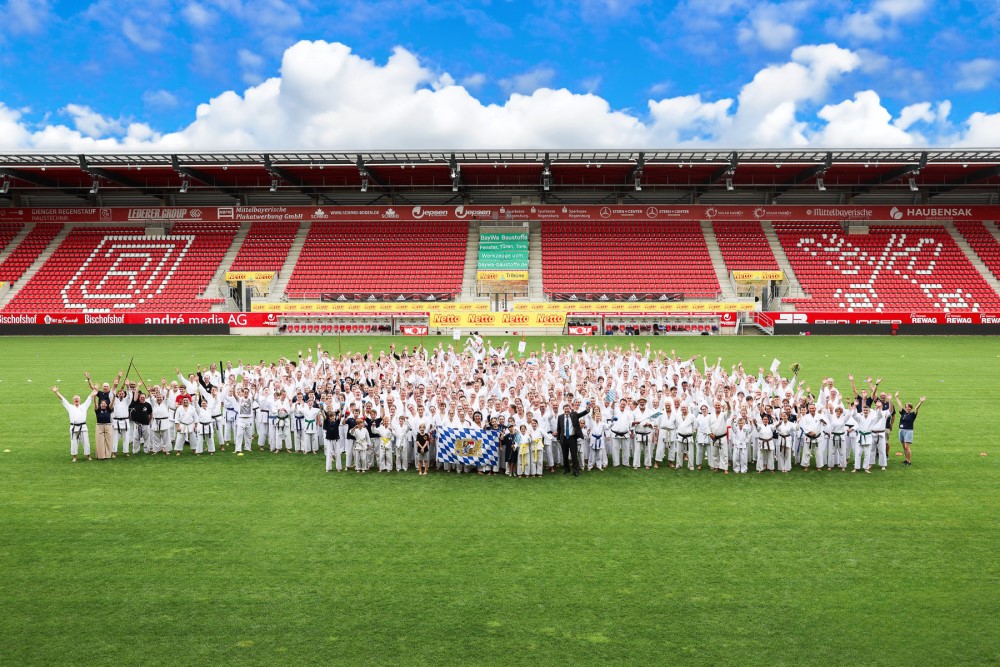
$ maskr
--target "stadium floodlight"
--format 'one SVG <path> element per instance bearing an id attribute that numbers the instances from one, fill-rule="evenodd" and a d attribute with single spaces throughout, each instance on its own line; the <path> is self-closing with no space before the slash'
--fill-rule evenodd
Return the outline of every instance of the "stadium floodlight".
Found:
<path id="1" fill-rule="evenodd" d="M 98 193 L 100 185 L 99 180 L 95 177 L 92 182 L 91 189 L 90 187 L 89 193 L 93 195 Z"/>
<path id="2" fill-rule="evenodd" d="M 0 186 L 0 194 L 8 194 L 10 187 L 11 183 L 9 179 L 5 179 Z"/>
<path id="3" fill-rule="evenodd" d="M 363 172 L 361 176 L 361 182 L 360 190 L 363 194 L 368 191 L 369 181 L 369 176 L 367 172 Z"/>
<path id="4" fill-rule="evenodd" d="M 822 192 L 826 191 L 826 188 L 823 177 L 818 177 L 816 183 L 818 191 Z"/>
<path id="5" fill-rule="evenodd" d="M 277 192 L 279 186 L 279 182 L 277 178 L 272 178 L 269 190 L 272 194 L 273 193 Z"/>
<path id="6" fill-rule="evenodd" d="M 730 175 L 729 177 L 727 177 L 725 181 L 726 183 L 726 187 L 727 191 L 734 191 L 733 179 Z"/>
<path id="7" fill-rule="evenodd" d="M 179 191 L 180 194 L 186 194 L 190 186 L 190 179 L 184 178 L 182 181 Z"/>
<path id="8" fill-rule="evenodd" d="M 909 189 L 913 192 L 917 192 L 919 189 L 917 185 L 914 177 L 911 177 L 908 179 L 909 183 Z"/>

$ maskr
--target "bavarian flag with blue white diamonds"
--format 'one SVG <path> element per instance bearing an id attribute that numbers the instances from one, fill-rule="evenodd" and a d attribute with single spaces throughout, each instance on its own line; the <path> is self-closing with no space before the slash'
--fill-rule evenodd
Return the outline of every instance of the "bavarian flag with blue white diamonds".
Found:
<path id="1" fill-rule="evenodd" d="M 479 467 L 496 465 L 498 461 L 500 432 L 474 428 L 464 428 L 440 427 L 437 432 L 437 462 L 471 465 Z"/>

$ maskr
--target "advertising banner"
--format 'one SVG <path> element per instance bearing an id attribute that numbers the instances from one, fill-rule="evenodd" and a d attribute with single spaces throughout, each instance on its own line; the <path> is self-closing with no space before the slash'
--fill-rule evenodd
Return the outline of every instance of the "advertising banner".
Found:
<path id="1" fill-rule="evenodd" d="M 705 302 L 685 301 L 682 302 L 515 302 L 513 308 L 515 312 L 558 312 L 574 314 L 591 313 L 617 314 L 640 313 L 652 314 L 661 313 L 689 313 L 693 312 L 706 313 L 739 312 L 752 311 L 755 304 L 751 302 Z"/>
<path id="2" fill-rule="evenodd" d="M 479 270 L 477 273 L 477 281 L 485 283 L 525 282 L 528 282 L 528 270 L 489 271 Z"/>
<path id="3" fill-rule="evenodd" d="M 736 282 L 756 282 L 779 281 L 784 280 L 784 273 L 780 270 L 757 271 L 743 270 L 736 270 L 732 272 L 733 278 Z"/>
<path id="4" fill-rule="evenodd" d="M 414 336 L 426 336 L 429 332 L 429 327 L 426 325 L 403 325 L 399 327 L 401 335 Z"/>
<path id="5" fill-rule="evenodd" d="M 62 312 L 58 313 L 14 314 L 0 313 L 0 325 L 19 324 L 52 325 L 82 324 L 95 325 L 149 325 L 153 324 L 184 325 L 222 324 L 235 328 L 275 327 L 278 323 L 278 315 L 271 313 L 218 312 L 214 313 L 197 312 L 193 313 L 182 312 L 164 313 L 107 313 L 103 314 Z"/>
<path id="6" fill-rule="evenodd" d="M 300 313 L 367 313 L 374 314 L 387 313 L 391 314 L 414 313 L 422 314 L 433 312 L 467 312 L 490 311 L 490 304 L 486 302 L 457 303 L 453 302 L 439 303 L 417 302 L 256 302 L 252 304 L 252 312 Z"/>
<path id="7" fill-rule="evenodd" d="M 246 282 L 269 283 L 274 277 L 276 272 L 272 271 L 227 271 L 225 274 L 225 281 L 232 283 L 242 281 Z"/>
<path id="8" fill-rule="evenodd" d="M 114 208 L 106 207 L 71 208 L 0 208 L 0 221 L 82 223 L 169 223 L 178 221 L 243 222 L 262 220 L 311 221 L 315 223 L 385 220 L 402 221 L 478 220 L 501 219 L 517 221 L 536 220 L 565 221 L 586 220 L 680 220 L 684 221 L 723 220 L 903 222 L 949 220 L 1000 220 L 1000 206 L 992 205 L 969 206 L 963 205 L 862 205 L 850 206 L 800 205 L 791 206 L 773 205 L 688 205 L 666 206 L 584 205 L 526 205 L 522 206 L 358 206 L 324 207 L 267 206 Z"/>
<path id="9" fill-rule="evenodd" d="M 1000 313 L 950 313 L 921 311 L 917 312 L 871 312 L 817 311 L 797 312 L 769 312 L 764 314 L 773 319 L 776 324 L 980 324 L 1000 324 Z"/>
<path id="10" fill-rule="evenodd" d="M 439 313 L 430 313 L 430 327 L 454 328 L 456 327 L 473 329 L 480 328 L 561 328 L 565 325 L 566 313 L 527 313 L 509 312 L 453 313 Z"/>

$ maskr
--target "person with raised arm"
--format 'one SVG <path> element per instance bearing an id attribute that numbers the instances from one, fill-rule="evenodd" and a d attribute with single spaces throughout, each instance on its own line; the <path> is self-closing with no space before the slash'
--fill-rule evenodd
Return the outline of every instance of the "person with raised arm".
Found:
<path id="1" fill-rule="evenodd" d="M 73 396 L 70 403 L 60 392 L 57 386 L 53 386 L 52 390 L 60 400 L 67 412 L 70 420 L 70 446 L 72 459 L 75 463 L 78 459 L 79 446 L 82 442 L 85 457 L 91 462 L 90 444 L 87 426 L 87 414 L 93 399 L 97 393 L 96 389 L 92 390 L 85 401 L 81 402 L 81 398 L 78 394 Z"/>
<path id="2" fill-rule="evenodd" d="M 901 404 L 899 397 L 899 393 L 895 392 L 895 400 L 899 408 L 900 413 L 899 430 L 899 440 L 903 447 L 904 451 L 904 465 L 908 466 L 912 465 L 911 456 L 911 448 L 913 440 L 913 435 L 914 425 L 919 409 L 926 400 L 926 396 L 921 396 L 915 407 L 912 403 Z"/>

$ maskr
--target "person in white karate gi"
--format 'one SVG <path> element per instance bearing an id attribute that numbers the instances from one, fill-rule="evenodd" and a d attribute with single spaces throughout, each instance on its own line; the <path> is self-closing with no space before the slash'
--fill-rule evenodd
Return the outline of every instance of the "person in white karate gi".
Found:
<path id="1" fill-rule="evenodd" d="M 732 426 L 730 430 L 730 443 L 732 447 L 732 460 L 733 472 L 741 474 L 748 473 L 748 450 L 753 431 L 752 425 L 748 423 L 747 419 L 741 416 L 737 420 Z"/>
<path id="2" fill-rule="evenodd" d="M 234 453 L 249 453 L 252 449 L 253 426 L 254 416 L 254 401 L 247 387 L 237 391 L 239 397 L 235 400 L 237 412 L 235 427 Z"/>
<path id="3" fill-rule="evenodd" d="M 203 451 L 207 450 L 210 455 L 214 455 L 216 447 L 214 431 L 215 433 L 216 423 L 212 413 L 210 400 L 202 396 L 198 404 L 194 407 L 198 421 L 195 428 L 196 453 L 200 455 Z"/>
<path id="4" fill-rule="evenodd" d="M 124 389 L 119 389 L 111 398 L 113 429 L 113 455 L 117 455 L 120 443 L 124 455 L 129 456 L 131 452 L 131 447 L 129 411 L 131 400 Z"/>
<path id="5" fill-rule="evenodd" d="M 806 413 L 799 416 L 798 424 L 803 436 L 803 444 L 800 457 L 800 463 L 804 470 L 809 470 L 811 455 L 815 454 L 816 467 L 817 471 L 822 469 L 826 463 L 825 438 L 823 438 L 823 428 L 814 403 L 810 403 Z"/>
<path id="6" fill-rule="evenodd" d="M 602 417 L 601 409 L 595 399 L 591 412 L 585 418 L 586 430 L 589 434 L 588 438 L 590 451 L 589 465 L 588 470 L 595 468 L 603 471 L 607 466 L 607 446 L 610 439 L 607 424 Z"/>
<path id="7" fill-rule="evenodd" d="M 675 461 L 675 467 L 680 470 L 683 466 L 684 457 L 687 456 L 689 470 L 695 470 L 695 443 L 697 427 L 696 416 L 690 411 L 687 403 L 681 403 L 680 413 L 677 419 Z"/>
<path id="8" fill-rule="evenodd" d="M 753 415 L 757 431 L 758 453 L 756 467 L 757 472 L 761 473 L 766 470 L 774 472 L 775 468 L 775 457 L 776 441 L 775 426 L 772 415 L 765 413 L 759 413 L 754 410 Z"/>
<path id="9" fill-rule="evenodd" d="M 374 427 L 378 440 L 376 445 L 376 449 L 378 469 L 381 472 L 392 472 L 392 460 L 394 447 L 393 440 L 393 431 L 390 425 L 383 421 L 379 425 Z"/>
<path id="10" fill-rule="evenodd" d="M 195 433 L 198 420 L 196 412 L 194 408 L 191 404 L 189 399 L 186 395 L 182 400 L 181 404 L 174 412 L 175 436 L 174 449 L 176 456 L 180 456 L 186 443 L 194 454 L 199 454 L 198 447 L 195 442 Z"/>
<path id="11" fill-rule="evenodd" d="M 870 473 L 875 443 L 875 435 L 881 428 L 884 436 L 885 416 L 882 410 L 873 410 L 869 405 L 864 405 L 861 414 L 855 417 L 857 424 L 857 440 L 854 450 L 855 465 L 853 472 L 863 469 L 866 473 Z"/>
<path id="12" fill-rule="evenodd" d="M 715 470 L 721 470 L 727 475 L 729 471 L 729 454 L 728 450 L 729 414 L 727 407 L 722 402 L 717 402 L 714 407 L 714 412 L 710 417 L 710 422 L 709 426 L 710 432 L 711 449 L 710 460 Z"/>
<path id="13" fill-rule="evenodd" d="M 613 466 L 629 465 L 631 454 L 630 434 L 633 420 L 633 415 L 626 400 L 622 398 L 614 409 L 610 436 L 611 444 L 609 448 L 611 453 L 611 462 Z"/>
<path id="14" fill-rule="evenodd" d="M 171 426 L 171 410 L 168 404 L 169 400 L 166 393 L 161 393 L 159 387 L 154 386 L 150 391 L 149 401 L 153 408 L 150 438 L 147 448 L 150 453 L 155 455 L 160 452 L 169 455 L 171 448 L 170 434 Z"/>
<path id="15" fill-rule="evenodd" d="M 68 414 L 70 422 L 70 446 L 72 461 L 76 462 L 78 458 L 79 448 L 82 443 L 84 454 L 89 462 L 93 459 L 91 457 L 89 435 L 87 425 L 88 411 L 93 399 L 97 394 L 97 389 L 92 390 L 85 401 L 81 402 L 81 398 L 78 394 L 73 396 L 70 403 L 60 392 L 57 386 L 53 386 L 52 390 L 60 400 Z"/>
<path id="16" fill-rule="evenodd" d="M 369 461 L 368 452 L 370 445 L 370 436 L 365 424 L 364 420 L 358 420 L 352 430 L 354 438 L 353 444 L 355 469 L 357 473 L 365 473 L 369 468 Z"/>
<path id="17" fill-rule="evenodd" d="M 649 407 L 645 398 L 640 398 L 637 403 L 637 408 L 632 417 L 633 431 L 635 435 L 635 441 L 632 462 L 633 469 L 639 469 L 644 460 L 646 470 L 652 467 L 653 450 L 653 437 L 655 426 L 654 410 Z"/>
<path id="18" fill-rule="evenodd" d="M 701 404 L 699 413 L 695 418 L 696 432 L 694 458 L 694 462 L 695 468 L 700 470 L 707 450 L 710 455 L 711 451 L 711 416 L 707 405 Z"/>
<path id="19" fill-rule="evenodd" d="M 794 433 L 797 426 L 794 422 L 789 421 L 787 411 L 782 411 L 775 429 L 777 440 L 776 456 L 777 460 L 777 469 L 783 473 L 787 473 L 791 470 L 792 460 L 792 454 L 794 446 Z"/>
<path id="20" fill-rule="evenodd" d="M 272 428 L 271 439 L 271 451 L 276 454 L 284 448 L 288 452 L 294 452 L 294 445 L 292 441 L 292 406 L 284 390 L 281 390 L 275 399 L 270 403 Z"/>
<path id="21" fill-rule="evenodd" d="M 393 445 L 395 460 L 395 470 L 398 472 L 403 472 L 408 469 L 409 461 L 409 454 L 412 450 L 412 439 L 413 435 L 409 427 L 407 419 L 405 415 L 400 415 L 397 419 L 392 429 Z"/>
<path id="22" fill-rule="evenodd" d="M 320 429 L 318 425 L 318 421 L 321 410 L 317 405 L 310 391 L 305 402 L 301 407 L 299 411 L 303 419 L 302 436 L 302 451 L 307 454 L 313 454 L 319 452 L 319 447 Z"/>
<path id="23" fill-rule="evenodd" d="M 677 422 L 677 412 L 674 411 L 672 402 L 668 396 L 664 404 L 663 410 L 658 419 L 657 424 L 659 435 L 657 439 L 656 450 L 654 458 L 654 467 L 658 468 L 660 462 L 667 458 L 668 465 L 672 465 L 675 451 L 674 444 L 674 438 Z"/>
<path id="24" fill-rule="evenodd" d="M 829 431 L 827 438 L 827 457 L 828 469 L 832 470 L 836 465 L 846 472 L 848 462 L 847 435 L 847 422 L 850 416 L 841 405 L 837 405 L 835 409 L 832 402 L 827 404 L 823 417 Z"/>

